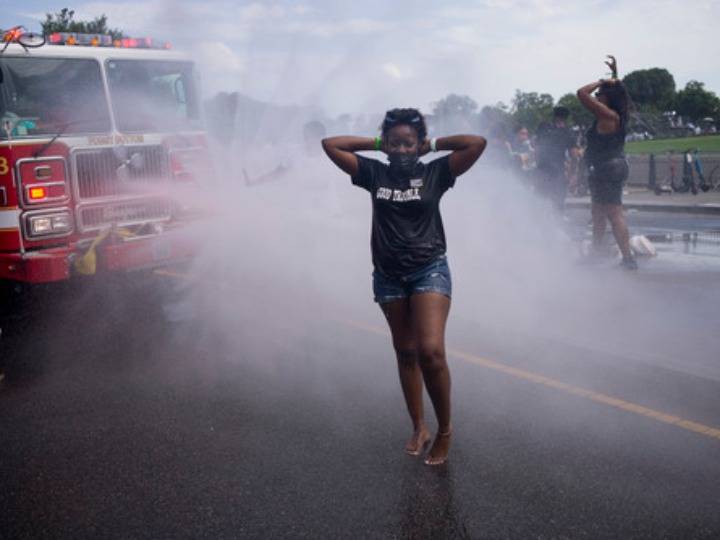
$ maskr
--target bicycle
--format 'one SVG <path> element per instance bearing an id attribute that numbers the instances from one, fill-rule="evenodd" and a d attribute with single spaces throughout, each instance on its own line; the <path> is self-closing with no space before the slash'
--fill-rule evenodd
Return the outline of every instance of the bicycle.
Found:
<path id="1" fill-rule="evenodd" d="M 23 26 L 16 26 L 8 30 L 2 32 L 2 40 L 5 44 L 0 53 L 4 53 L 10 44 L 11 43 L 17 43 L 23 47 L 23 49 L 42 47 L 46 43 L 46 39 L 44 35 L 26 31 L 28 30 Z"/>
<path id="2" fill-rule="evenodd" d="M 716 165 L 711 171 L 707 178 L 707 185 L 709 186 L 709 190 L 713 190 L 712 189 L 720 191 L 720 165 Z"/>
<path id="3" fill-rule="evenodd" d="M 720 190 L 720 165 L 714 166 L 706 176 L 704 173 L 704 166 L 700 157 L 697 149 L 693 151 L 695 170 L 700 182 L 699 187 L 704 193 L 712 190 Z"/>
<path id="4" fill-rule="evenodd" d="M 671 193 L 676 190 L 677 169 L 676 164 L 676 156 L 674 151 L 670 150 L 668 153 L 668 162 L 667 175 L 662 178 L 662 180 L 655 185 L 654 189 L 655 195 L 660 195 L 664 193 Z"/>
<path id="5" fill-rule="evenodd" d="M 682 175 L 681 179 L 682 183 L 676 186 L 673 182 L 671 185 L 673 191 L 680 193 L 685 193 L 690 192 L 694 195 L 698 195 L 698 187 L 695 178 L 694 157 L 690 148 L 682 153 L 683 164 Z"/>

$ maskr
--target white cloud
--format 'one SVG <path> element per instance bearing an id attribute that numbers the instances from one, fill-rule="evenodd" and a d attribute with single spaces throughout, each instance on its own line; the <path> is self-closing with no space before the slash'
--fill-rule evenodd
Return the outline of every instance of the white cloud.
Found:
<path id="1" fill-rule="evenodd" d="M 294 20 L 289 23 L 283 28 L 290 33 L 322 38 L 329 38 L 339 36 L 352 36 L 378 34 L 386 31 L 390 28 L 390 24 L 386 22 L 367 18 L 355 18 L 339 21 L 329 21 L 317 19 L 298 20 Z"/>
<path id="2" fill-rule="evenodd" d="M 313 11 L 313 8 L 303 4 L 300 4 L 293 6 L 292 11 L 296 14 L 300 15 L 304 15 L 309 13 Z"/>
<path id="3" fill-rule="evenodd" d="M 235 52 L 226 44 L 218 41 L 204 41 L 199 43 L 194 50 L 194 55 L 199 65 L 207 72 L 211 74 L 224 73 L 228 73 L 235 74 L 243 70 L 244 65 L 239 55 Z"/>
<path id="4" fill-rule="evenodd" d="M 117 27 L 125 30 L 132 35 L 151 35 L 152 22 L 159 17 L 162 12 L 162 4 L 156 1 L 152 2 L 130 1 L 132 2 L 92 2 L 78 5 L 75 9 L 75 20 L 90 20 L 102 14 L 108 15 L 108 25 L 113 28 Z"/>
<path id="5" fill-rule="evenodd" d="M 255 21 L 263 21 L 269 19 L 274 19 L 283 18 L 287 12 L 281 5 L 268 5 L 261 3 L 253 3 L 248 5 L 239 7 L 236 14 L 240 18 L 240 22 L 245 23 Z M 232 9 L 231 12 L 225 15 L 232 15 Z"/>
<path id="6" fill-rule="evenodd" d="M 400 69 L 396 64 L 392 63 L 386 63 L 382 65 L 382 70 L 391 77 L 398 79 L 402 79 L 408 77 Z"/>
<path id="7" fill-rule="evenodd" d="M 210 89 L 244 90 L 258 98 L 290 102 L 308 102 L 329 107 L 331 112 L 356 111 L 401 99 L 416 105 L 430 104 L 451 92 L 469 95 L 481 104 L 510 101 L 515 89 L 551 93 L 555 98 L 605 74 L 604 55 L 617 54 L 622 74 L 638 68 L 667 67 L 681 87 L 691 78 L 706 82 L 708 88 L 720 93 L 720 75 L 715 58 L 720 57 L 720 41 L 715 38 L 720 12 L 720 2 L 708 0 L 632 0 L 585 0 L 579 3 L 556 0 L 460 0 L 453 3 L 400 1 L 381 6 L 373 0 L 364 5 L 316 0 L 296 3 L 291 0 L 238 2 L 231 0 L 208 0 L 201 3 L 188 0 L 100 0 L 81 3 L 76 9 L 78 18 L 92 18 L 105 12 L 111 25 L 134 35 L 147 35 L 173 41 L 178 48 L 197 49 Z M 10 0 L 16 11 L 26 10 L 26 0 Z"/>

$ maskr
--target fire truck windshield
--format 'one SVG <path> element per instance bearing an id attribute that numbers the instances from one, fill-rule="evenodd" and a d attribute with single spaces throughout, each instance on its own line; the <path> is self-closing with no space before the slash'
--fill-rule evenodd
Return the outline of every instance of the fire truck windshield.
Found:
<path id="1" fill-rule="evenodd" d="M 0 57 L 0 139 L 55 135 L 62 128 L 66 134 L 106 133 L 111 130 L 111 122 L 99 63 L 92 59 L 46 58 L 37 56 L 15 57 Z"/>
<path id="2" fill-rule="evenodd" d="M 192 63 L 180 61 L 148 60 L 113 60 L 107 61 L 107 73 L 111 100 L 118 129 L 122 132 L 135 132 L 150 131 L 161 132 L 194 129 L 199 127 L 199 114 L 194 82 Z"/>

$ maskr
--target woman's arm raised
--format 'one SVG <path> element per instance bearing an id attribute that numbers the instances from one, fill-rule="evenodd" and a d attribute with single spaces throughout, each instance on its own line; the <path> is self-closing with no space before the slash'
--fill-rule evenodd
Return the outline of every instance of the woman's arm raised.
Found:
<path id="1" fill-rule="evenodd" d="M 597 119 L 599 123 L 611 123 L 613 128 L 616 127 L 620 120 L 618 114 L 613 110 L 598 100 L 597 98 L 593 97 L 592 93 L 602 85 L 606 83 L 611 83 L 616 80 L 607 81 L 602 80 L 593 82 L 586 85 L 577 90 L 577 96 L 582 105 L 592 113 Z"/>
<path id="2" fill-rule="evenodd" d="M 354 152 L 376 150 L 376 139 L 364 137 L 350 136 L 337 136 L 323 139 L 322 142 L 323 149 L 330 159 L 342 170 L 351 176 L 356 176 L 359 171 L 358 159 Z"/>
<path id="3" fill-rule="evenodd" d="M 436 150 L 441 151 L 451 151 L 449 158 L 449 163 L 450 173 L 455 177 L 459 176 L 468 171 L 481 155 L 486 147 L 486 138 L 474 135 L 453 135 L 455 136 L 441 137 L 436 139 Z M 426 143 L 424 147 L 430 144 Z"/>

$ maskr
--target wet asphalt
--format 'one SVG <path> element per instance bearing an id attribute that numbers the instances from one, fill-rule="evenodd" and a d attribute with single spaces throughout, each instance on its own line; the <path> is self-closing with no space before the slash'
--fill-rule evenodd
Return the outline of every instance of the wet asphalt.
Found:
<path id="1" fill-rule="evenodd" d="M 716 538 L 720 533 L 720 440 L 450 356 L 454 380 L 455 438 L 448 466 L 432 469 L 401 451 L 408 429 L 386 335 L 369 331 L 326 317 L 265 349 L 238 351 L 225 336 L 194 332 L 192 321 L 169 322 L 163 309 L 148 307 L 147 291 L 132 292 L 140 296 L 113 309 L 104 295 L 85 295 L 35 318 L 6 327 L 2 353 L 14 366 L 0 391 L 0 476 L 0 535 L 4 538 L 52 537 L 193 538 Z M 620 359 L 609 370 L 606 355 L 553 342 L 534 343 L 533 354 L 502 357 L 503 363 L 629 401 L 643 395 L 642 405 L 711 426 L 720 426 L 720 382 Z M 481 358 L 499 358 L 492 345 L 471 352 Z M 572 380 L 579 357 L 583 362 L 582 381 Z M 467 337 L 460 320 L 453 331 Z M 473 341 L 456 339 L 466 351 Z"/>
<path id="2" fill-rule="evenodd" d="M 141 285 L 124 282 L 79 289 L 68 286 L 48 304 L 41 290 L 26 308 L 5 321 L 0 353 L 7 377 L 0 388 L 0 538 L 720 538 L 720 437 L 708 429 L 720 427 L 720 380 L 711 369 L 718 359 L 711 350 L 701 354 L 708 370 L 686 370 L 653 363 L 618 350 L 599 350 L 574 340 L 504 334 L 484 335 L 467 320 L 451 318 L 448 338 L 453 379 L 454 440 L 448 465 L 432 469 L 401 451 L 409 430 L 388 339 L 378 312 L 345 315 L 312 311 L 312 316 L 275 314 L 275 327 L 289 330 L 257 338 L 257 326 L 238 323 L 237 336 L 197 323 L 203 312 L 187 317 L 173 315 L 174 278 L 154 275 Z M 639 412 L 638 407 L 693 421 L 694 431 Z M 712 314 L 713 297 L 703 293 L 706 276 L 688 285 L 708 302 L 699 311 Z M 670 279 L 652 285 L 680 298 L 688 293 L 687 282 L 673 289 Z M 619 400 L 620 406 L 588 398 L 589 392 Z M 718 332 L 717 320 L 705 318 L 709 332 Z"/>

